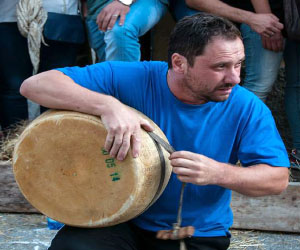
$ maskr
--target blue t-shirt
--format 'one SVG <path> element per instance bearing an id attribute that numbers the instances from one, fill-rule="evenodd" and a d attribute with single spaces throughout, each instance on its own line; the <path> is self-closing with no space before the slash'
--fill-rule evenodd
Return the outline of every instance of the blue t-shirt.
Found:
<path id="1" fill-rule="evenodd" d="M 223 102 L 210 102 L 199 105 L 186 104 L 177 99 L 170 90 L 167 83 L 167 77 L 168 65 L 163 62 L 106 62 L 81 68 L 77 67 L 58 69 L 74 80 L 78 84 L 94 91 L 104 93 L 115 97 L 124 103 L 140 111 L 149 117 L 160 127 L 167 137 L 171 145 L 177 150 L 185 150 L 204 155 L 220 162 L 234 164 L 239 160 L 245 167 L 260 163 L 264 163 L 273 166 L 289 166 L 287 154 L 283 143 L 280 137 L 270 111 L 255 95 L 238 85 L 234 87 L 228 99 Z M 229 235 L 229 228 L 234 220 L 230 206 L 231 196 L 231 190 L 215 185 L 200 186 L 192 184 L 187 184 L 184 193 L 182 216 L 182 226 L 192 225 L 196 228 L 194 236 L 222 236 Z M 145 212 L 133 220 L 136 225 L 147 230 L 155 231 L 172 228 L 172 224 L 176 221 L 181 185 L 175 174 L 172 174 L 169 183 L 160 198 Z"/>

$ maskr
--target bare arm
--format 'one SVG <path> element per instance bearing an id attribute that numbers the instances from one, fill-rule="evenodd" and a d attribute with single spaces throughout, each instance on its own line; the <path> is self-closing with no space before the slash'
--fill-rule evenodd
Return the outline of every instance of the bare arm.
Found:
<path id="1" fill-rule="evenodd" d="M 22 83 L 20 91 L 22 95 L 46 107 L 57 109 L 61 109 L 77 111 L 94 115 L 101 116 L 102 121 L 108 131 L 108 133 L 105 144 L 105 149 L 110 152 L 110 155 L 119 159 L 117 160 L 123 160 L 126 156 L 132 141 L 132 153 L 135 158 L 138 154 L 140 149 L 140 126 L 150 131 L 153 129 L 147 120 L 142 118 L 130 109 L 113 97 L 95 92 L 82 87 L 75 83 L 72 79 L 60 72 L 55 70 L 52 70 L 38 74 L 27 79 Z"/>
<path id="2" fill-rule="evenodd" d="M 233 7 L 218 0 L 212 0 L 208 1 L 204 0 L 186 0 L 186 4 L 190 7 L 198 10 L 203 11 L 221 16 L 222 16 L 236 22 L 242 23 L 246 23 L 247 20 L 251 19 L 254 15 L 254 13 L 237 8 Z"/>
<path id="3" fill-rule="evenodd" d="M 185 151 L 179 151 L 172 154 L 170 157 L 173 168 L 173 172 L 177 174 L 179 180 L 199 185 L 218 185 L 235 191 L 248 196 L 261 196 L 281 193 L 288 185 L 288 168 L 282 167 L 274 167 L 264 164 L 254 165 L 246 168 L 218 162 L 205 156 Z"/>
<path id="4" fill-rule="evenodd" d="M 256 13 L 272 13 L 269 3 L 269 1 L 267 0 L 251 0 L 251 2 L 254 8 Z"/>
<path id="5" fill-rule="evenodd" d="M 248 24 L 253 30 L 260 34 L 265 36 L 269 36 L 276 32 L 280 31 L 283 27 L 279 20 L 276 16 L 271 13 L 258 14 L 248 11 L 233 7 L 227 4 L 226 4 L 219 0 L 186 0 L 186 4 L 190 7 L 198 10 L 207 12 L 224 17 L 236 22 Z"/>
<path id="6" fill-rule="evenodd" d="M 81 12 L 83 17 L 86 18 L 87 16 L 88 11 L 87 6 L 86 0 L 82 0 L 80 1 L 81 3 Z"/>

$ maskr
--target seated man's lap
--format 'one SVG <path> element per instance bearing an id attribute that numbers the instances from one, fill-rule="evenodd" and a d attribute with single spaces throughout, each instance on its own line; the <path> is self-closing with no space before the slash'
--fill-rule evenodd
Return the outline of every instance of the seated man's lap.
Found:
<path id="1" fill-rule="evenodd" d="M 109 227 L 99 228 L 80 228 L 65 226 L 59 231 L 53 240 L 49 249 L 50 250 L 138 250 L 138 241 L 137 237 L 133 231 L 128 223 L 123 223 L 118 225 Z"/>
<path id="2" fill-rule="evenodd" d="M 117 225 L 109 227 L 88 229 L 86 228 L 77 228 L 68 226 L 64 226 L 57 234 L 53 240 L 49 250 L 180 250 L 180 242 L 176 240 L 162 240 L 156 239 L 156 233 L 154 232 L 143 230 L 127 222 Z M 229 247 L 230 239 L 227 237 L 194 237 L 185 239 L 188 250 L 224 250 Z"/>

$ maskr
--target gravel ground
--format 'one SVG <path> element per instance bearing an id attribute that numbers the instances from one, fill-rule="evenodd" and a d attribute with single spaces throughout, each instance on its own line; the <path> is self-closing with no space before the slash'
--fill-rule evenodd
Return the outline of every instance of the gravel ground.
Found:
<path id="1" fill-rule="evenodd" d="M 56 231 L 47 229 L 46 217 L 41 215 L 35 214 L 0 214 L 0 249 L 7 250 L 45 250 L 49 245 L 49 243 L 54 236 Z"/>
<path id="2" fill-rule="evenodd" d="M 0 215 L 0 250 L 46 250 L 51 240 L 54 236 L 56 232 L 55 230 L 48 230 L 45 216 L 36 214 L 8 214 L 4 213 Z M 257 249 L 264 250 L 300 250 L 300 234 L 289 234 L 277 233 L 250 231 L 232 230 L 232 241 L 230 249 L 236 249 L 253 250 Z"/>

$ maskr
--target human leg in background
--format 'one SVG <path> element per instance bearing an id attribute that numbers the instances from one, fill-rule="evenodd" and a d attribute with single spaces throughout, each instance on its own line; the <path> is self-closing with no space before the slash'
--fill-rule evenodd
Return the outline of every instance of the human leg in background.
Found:
<path id="1" fill-rule="evenodd" d="M 47 39 L 45 39 L 45 41 L 48 45 L 49 46 L 41 45 L 40 60 L 39 72 L 38 73 L 46 71 L 57 68 L 63 67 L 74 66 L 76 62 L 76 57 L 79 50 L 79 44 L 62 42 L 55 41 Z M 43 112 L 48 109 L 41 107 L 41 112 Z"/>
<path id="2" fill-rule="evenodd" d="M 55 41 L 47 39 L 46 40 L 45 42 L 49 45 L 48 46 L 42 45 L 41 47 L 40 62 L 39 73 L 42 72 L 56 68 L 63 67 L 74 66 L 76 62 L 76 57 L 79 49 L 79 45 L 74 43 L 70 43 Z"/>
<path id="3" fill-rule="evenodd" d="M 245 53 L 246 75 L 244 81 L 243 86 L 258 96 L 261 100 L 265 102 L 269 93 L 272 89 L 273 85 L 276 80 L 278 73 L 283 54 L 282 52 L 274 52 L 263 48 L 260 35 L 252 30 L 249 26 L 245 24 L 241 24 L 241 31 L 245 48 Z"/>
<path id="4" fill-rule="evenodd" d="M 87 18 L 86 21 L 87 33 L 90 46 L 96 53 L 97 57 L 97 62 L 100 62 L 105 61 L 105 49 L 106 45 L 104 39 L 105 32 L 104 32 L 100 30 L 99 29 L 95 19 L 91 19 Z"/>
<path id="5" fill-rule="evenodd" d="M 28 111 L 27 100 L 19 94 L 19 89 L 23 81 L 32 75 L 32 66 L 28 52 L 27 39 L 22 36 L 19 31 L 16 23 L 0 23 L 0 31 L 1 37 L 5 37 L 5 39 L 0 39 L 0 120 L 0 124 L 3 130 L 4 130 L 18 121 L 28 119 Z M 80 45 L 53 41 L 46 39 L 46 42 L 49 46 L 42 45 L 41 48 L 39 72 L 41 72 L 55 68 L 61 67 L 72 66 L 75 64 L 77 52 Z"/>
<path id="6" fill-rule="evenodd" d="M 284 53 L 286 76 L 285 102 L 286 112 L 291 131 L 293 141 L 293 145 L 296 150 L 300 153 L 300 42 L 293 41 L 286 38 L 286 44 Z"/>
<path id="7" fill-rule="evenodd" d="M 21 120 L 24 120 L 28 118 L 27 100 L 19 94 L 19 88 L 24 80 L 32 75 L 32 65 L 29 56 L 27 46 L 27 40 L 20 33 L 17 27 L 17 23 L 0 23 L 0 32 L 1 36 L 0 43 L 0 111 L 0 124 L 3 130 Z"/>
<path id="8" fill-rule="evenodd" d="M 198 12 L 200 11 L 189 8 L 186 4 L 185 1 L 181 0 L 170 0 L 169 2 L 170 6 L 169 9 L 176 22 L 183 18 L 183 17 L 188 16 L 195 15 L 193 14 L 200 13 Z"/>
<path id="9" fill-rule="evenodd" d="M 104 38 L 106 45 L 106 60 L 110 61 L 114 61 L 118 60 L 123 61 L 139 61 L 141 56 L 140 50 L 139 37 L 143 35 L 155 25 L 163 16 L 167 10 L 167 5 L 163 3 L 159 0 L 144 0 L 142 1 L 138 1 L 131 5 L 130 10 L 126 16 L 124 24 L 121 27 L 119 24 L 119 18 L 116 22 L 114 26 L 111 30 L 106 31 Z"/>

